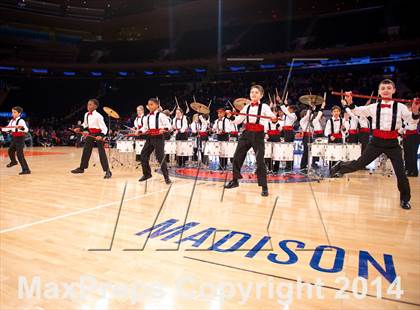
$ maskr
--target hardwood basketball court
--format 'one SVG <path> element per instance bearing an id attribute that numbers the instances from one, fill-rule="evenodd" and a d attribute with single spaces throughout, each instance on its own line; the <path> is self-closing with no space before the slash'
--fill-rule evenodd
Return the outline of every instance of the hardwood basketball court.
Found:
<path id="1" fill-rule="evenodd" d="M 420 179 L 410 178 L 413 208 L 408 211 L 400 208 L 396 179 L 363 171 L 338 179 L 324 179 L 319 182 L 269 183 L 270 197 L 261 197 L 259 187 L 254 183 L 242 183 L 238 189 L 222 191 L 222 182 L 198 180 L 194 188 L 194 179 L 172 177 L 173 184 L 169 186 L 164 183 L 162 175 L 155 173 L 147 183 L 139 183 L 140 169 L 115 168 L 111 179 L 105 181 L 99 164 L 79 176 L 69 172 L 79 164 L 81 149 L 67 147 L 46 149 L 33 147 L 27 159 L 32 171 L 32 175 L 18 176 L 19 168 L 4 168 L 8 161 L 2 150 L 0 173 L 1 199 L 0 203 L 1 309 L 256 309 L 288 308 L 341 309 L 418 309 L 420 305 Z"/>

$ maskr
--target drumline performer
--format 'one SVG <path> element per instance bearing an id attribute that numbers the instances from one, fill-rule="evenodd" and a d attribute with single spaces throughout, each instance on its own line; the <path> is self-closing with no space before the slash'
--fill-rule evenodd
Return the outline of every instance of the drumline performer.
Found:
<path id="1" fill-rule="evenodd" d="M 144 130 L 144 122 L 146 118 L 143 105 L 139 105 L 137 108 L 137 115 L 134 121 L 134 131 L 138 134 L 136 138 L 138 140 L 144 140 L 146 137 Z M 136 154 L 136 161 L 139 162 L 140 162 L 140 155 L 138 154 Z"/>
<path id="2" fill-rule="evenodd" d="M 152 175 L 149 161 L 151 153 L 154 151 L 157 159 L 161 166 L 161 170 L 166 184 L 171 184 L 165 158 L 164 147 L 164 134 L 171 126 L 169 118 L 162 112 L 158 112 L 159 102 L 157 98 L 149 98 L 147 106 L 150 112 L 145 121 L 145 132 L 147 133 L 146 142 L 140 155 L 140 159 L 142 167 L 143 176 L 139 180 L 140 183 L 152 177 Z"/>
<path id="3" fill-rule="evenodd" d="M 85 113 L 83 122 L 81 127 L 89 132 L 89 135 L 86 137 L 80 164 L 80 166 L 70 172 L 76 174 L 84 173 L 84 170 L 88 168 L 89 162 L 94 144 L 97 146 L 101 164 L 102 168 L 105 173 L 104 179 L 108 179 L 111 178 L 112 174 L 109 168 L 108 159 L 105 151 L 104 144 L 104 138 L 108 131 L 108 129 L 104 121 L 103 116 L 96 110 L 99 106 L 99 101 L 96 99 L 90 99 L 87 104 L 87 108 L 88 112 Z M 73 130 L 78 134 L 81 130 L 80 128 L 76 128 Z"/>
<path id="4" fill-rule="evenodd" d="M 194 161 L 198 160 L 198 151 L 200 148 L 201 152 L 201 159 L 203 164 L 207 164 L 207 156 L 204 156 L 203 143 L 201 142 L 206 141 L 208 141 L 207 127 L 208 127 L 207 121 L 205 120 L 201 114 L 197 113 L 193 115 L 193 120 L 191 124 L 190 125 L 191 132 L 193 136 L 195 136 L 197 143 L 197 147 L 194 148 L 194 154 L 193 159 Z"/>
<path id="5" fill-rule="evenodd" d="M 284 142 L 289 143 L 293 143 L 295 138 L 294 127 L 294 123 L 295 123 L 297 119 L 296 110 L 297 110 L 296 106 L 292 105 L 288 105 L 288 102 L 287 97 L 282 103 L 280 97 L 276 97 L 277 101 L 281 103 L 280 108 L 284 114 L 284 123 L 282 133 L 283 131 L 284 137 Z M 293 170 L 293 161 L 286 161 L 286 170 L 290 170 L 289 171 Z"/>
<path id="6" fill-rule="evenodd" d="M 342 102 L 343 106 L 348 106 L 355 115 L 368 117 L 372 117 L 373 137 L 360 157 L 356 160 L 345 162 L 339 161 L 332 169 L 331 173 L 333 177 L 340 177 L 344 174 L 356 171 L 362 169 L 383 153 L 390 159 L 397 178 L 397 183 L 400 194 L 400 206 L 404 209 L 411 209 L 410 201 L 411 195 L 409 182 L 405 172 L 401 148 L 398 142 L 398 131 L 402 126 L 402 120 L 408 122 L 419 119 L 419 113 L 420 101 L 412 105 L 412 112 L 403 104 L 392 100 L 392 97 L 396 90 L 395 84 L 392 80 L 386 79 L 379 83 L 379 96 L 385 98 L 391 98 L 391 100 L 386 100 L 366 106 L 362 106 L 356 107 L 352 100 L 352 92 L 346 92 L 345 98 Z"/>
<path id="7" fill-rule="evenodd" d="M 282 129 L 282 121 L 280 120 L 274 121 L 274 119 L 265 123 L 265 131 L 267 135 L 267 142 L 280 142 Z M 270 158 L 265 158 L 265 162 L 268 169 L 268 173 L 270 173 L 277 174 L 279 171 L 280 161 L 275 161 Z M 272 111 L 275 114 L 277 114 L 274 107 L 273 106 Z"/>
<path id="8" fill-rule="evenodd" d="M 226 113 L 225 109 L 221 108 L 220 108 L 218 109 L 217 110 L 218 118 L 214 123 L 213 128 L 213 132 L 216 132 L 217 136 L 217 141 L 229 141 L 229 134 L 231 130 L 230 120 L 226 117 Z M 221 170 L 225 170 L 226 168 L 228 159 L 224 157 L 219 157 L 219 169 Z"/>
<path id="9" fill-rule="evenodd" d="M 233 179 L 224 187 L 228 189 L 240 186 L 238 180 L 242 178 L 241 171 L 242 166 L 248 151 L 252 147 L 256 156 L 257 169 L 256 170 L 258 182 L 258 186 L 262 187 L 261 196 L 268 196 L 267 175 L 264 159 L 265 147 L 265 136 L 264 129 L 268 120 L 268 119 L 252 116 L 239 115 L 235 117 L 234 123 L 238 125 L 245 121 L 245 129 L 240 136 L 237 147 L 234 154 L 233 161 Z M 253 85 L 250 90 L 250 95 L 251 103 L 245 105 L 245 106 L 240 113 L 244 114 L 260 116 L 266 116 L 271 117 L 273 121 L 277 121 L 277 117 L 271 110 L 268 104 L 262 103 L 261 100 L 264 94 L 264 88 L 260 85 Z"/>
<path id="10" fill-rule="evenodd" d="M 418 131 L 418 127 L 419 119 L 410 119 L 405 122 L 404 132 L 403 137 L 403 145 L 404 153 L 405 169 L 408 177 L 418 177 L 418 172 L 417 159 L 420 140 L 420 135 Z M 410 102 L 407 106 L 409 111 L 412 111 L 412 105 Z"/>
<path id="11" fill-rule="evenodd" d="M 321 124 L 321 121 L 325 107 L 326 103 L 325 98 L 323 102 L 320 106 L 316 106 L 314 113 L 317 115 L 313 118 L 312 122 L 313 130 L 313 139 L 323 138 L 324 136 L 324 131 Z M 313 156 L 312 159 L 312 167 L 316 168 L 318 164 L 315 164 L 319 161 L 319 157 Z"/>
<path id="12" fill-rule="evenodd" d="M 172 128 L 175 135 L 175 140 L 178 141 L 184 141 L 188 140 L 188 121 L 181 108 L 178 107 L 176 110 L 176 114 L 172 121 Z M 185 163 L 188 158 L 187 156 L 180 156 L 176 155 L 177 162 L 177 166 L 180 167 L 184 167 Z"/>
<path id="13" fill-rule="evenodd" d="M 331 110 L 332 116 L 327 122 L 324 130 L 324 134 L 328 139 L 328 143 L 337 144 L 343 144 L 343 138 L 347 132 L 347 128 L 343 118 L 341 116 L 341 108 L 338 106 L 333 106 Z M 330 161 L 329 164 L 330 170 L 335 163 L 336 165 L 336 161 Z"/>
<path id="14" fill-rule="evenodd" d="M 12 136 L 12 140 L 8 149 L 8 153 L 10 161 L 6 166 L 8 168 L 15 166 L 19 163 L 22 170 L 18 175 L 23 175 L 30 174 L 31 172 L 25 158 L 24 153 L 24 143 L 26 134 L 29 130 L 25 121 L 21 116 L 23 110 L 21 106 L 16 106 L 12 108 L 12 118 L 6 127 L 1 129 L 2 131 L 9 132 Z M 16 162 L 16 154 L 18 160 Z"/>

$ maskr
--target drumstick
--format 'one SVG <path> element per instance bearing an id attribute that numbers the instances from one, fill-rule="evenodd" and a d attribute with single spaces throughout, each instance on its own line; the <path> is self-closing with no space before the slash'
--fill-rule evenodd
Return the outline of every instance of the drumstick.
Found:
<path id="1" fill-rule="evenodd" d="M 17 129 L 22 128 L 23 128 L 23 126 L 19 126 L 21 125 L 17 126 L 4 126 L 0 127 L 0 129 L 9 128 L 19 128 Z"/>
<path id="2" fill-rule="evenodd" d="M 187 101 L 185 100 L 186 107 L 186 111 L 185 114 L 188 114 L 190 110 L 189 111 L 189 107 Z"/>
<path id="3" fill-rule="evenodd" d="M 232 104 L 228 98 L 228 102 L 232 108 L 232 111 L 236 110 L 236 109 Z"/>
<path id="4" fill-rule="evenodd" d="M 211 98 L 208 106 L 208 108 L 210 108 L 212 101 L 212 100 Z"/>
<path id="5" fill-rule="evenodd" d="M 94 136 L 89 134 L 91 133 L 80 132 L 76 132 L 74 129 L 70 128 L 69 129 L 69 130 L 77 134 L 80 134 L 85 137 L 90 137 L 95 139 L 96 140 L 102 140 L 102 137 L 98 136 Z M 101 139 L 98 139 L 99 138 Z"/>
<path id="6" fill-rule="evenodd" d="M 179 104 L 176 96 L 175 97 L 176 105 L 179 109 Z"/>
<path id="7" fill-rule="evenodd" d="M 277 88 L 275 88 L 276 95 L 276 99 L 277 97 L 280 98 Z M 281 101 L 281 100 L 280 99 L 280 101 Z"/>
<path id="8" fill-rule="evenodd" d="M 405 103 L 410 103 L 419 104 L 420 102 L 418 99 L 407 99 L 395 98 L 391 98 L 375 96 L 369 96 L 365 95 L 355 94 L 351 93 L 352 97 L 358 98 L 369 99 L 383 100 L 390 101 L 395 101 Z M 345 93 L 332 91 L 331 94 L 334 95 L 339 96 L 343 96 L 347 94 Z"/>

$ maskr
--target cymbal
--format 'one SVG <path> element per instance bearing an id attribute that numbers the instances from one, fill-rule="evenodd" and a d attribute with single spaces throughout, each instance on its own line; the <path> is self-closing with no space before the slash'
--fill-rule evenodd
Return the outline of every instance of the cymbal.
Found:
<path id="1" fill-rule="evenodd" d="M 318 105 L 322 104 L 324 100 L 323 97 L 315 95 L 304 95 L 300 97 L 299 96 L 299 100 L 302 104 L 309 105 Z"/>
<path id="2" fill-rule="evenodd" d="M 245 98 L 239 98 L 235 99 L 233 103 L 234 107 L 240 111 L 241 110 L 245 107 L 245 105 L 250 103 L 251 101 L 249 99 Z"/>
<path id="3" fill-rule="evenodd" d="M 205 105 L 197 102 L 192 102 L 190 105 L 193 110 L 199 113 L 205 114 L 209 114 L 210 112 L 209 108 Z"/>
<path id="4" fill-rule="evenodd" d="M 103 109 L 108 116 L 116 119 L 119 119 L 120 117 L 117 112 L 112 109 L 108 107 L 103 107 Z"/>

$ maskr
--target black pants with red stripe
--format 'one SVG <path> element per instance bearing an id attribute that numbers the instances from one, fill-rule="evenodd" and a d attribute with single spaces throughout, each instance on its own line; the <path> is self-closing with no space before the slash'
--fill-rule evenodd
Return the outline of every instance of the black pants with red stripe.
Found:
<path id="1" fill-rule="evenodd" d="M 144 146 L 140 155 L 140 159 L 142 167 L 143 175 L 147 177 L 152 177 L 151 168 L 149 162 L 151 153 L 154 151 L 157 159 L 161 167 L 162 174 L 164 175 L 165 179 L 169 177 L 166 160 L 165 159 L 164 149 L 165 141 L 163 135 L 158 135 L 154 136 L 150 135 L 146 138 L 146 142 Z"/>
<path id="2" fill-rule="evenodd" d="M 403 142 L 404 152 L 405 170 L 406 168 L 407 173 L 413 176 L 418 176 L 417 156 L 420 140 L 420 135 L 418 134 L 414 134 L 412 135 L 408 135 L 404 138 Z"/>
<path id="3" fill-rule="evenodd" d="M 24 150 L 24 144 L 25 136 L 12 136 L 12 140 L 8 150 L 8 153 L 11 163 L 17 163 L 15 154 L 17 157 L 22 169 L 22 171 L 29 171 L 29 168 L 25 158 L 23 150 Z"/>
<path id="4" fill-rule="evenodd" d="M 283 130 L 284 134 L 284 141 L 287 142 L 294 142 L 295 135 L 293 130 Z M 293 170 L 293 161 L 286 161 L 286 170 Z"/>
<path id="5" fill-rule="evenodd" d="M 105 172 L 109 170 L 109 168 L 107 156 L 104 147 L 104 143 L 103 141 L 99 141 L 92 137 L 88 136 L 85 141 L 85 144 L 83 150 L 80 166 L 81 169 L 87 169 L 89 165 L 89 162 L 94 144 L 96 143 L 98 150 L 99 155 L 102 168 Z M 92 136 L 100 136 L 97 134 L 89 134 Z"/>
<path id="6" fill-rule="evenodd" d="M 383 153 L 390 159 L 397 178 L 397 183 L 400 194 L 400 200 L 409 201 L 411 197 L 409 182 L 405 173 L 404 164 L 402 156 L 402 151 L 397 139 L 382 139 L 374 137 L 360 157 L 356 160 L 345 162 L 342 163 L 338 172 L 343 174 L 352 172 L 363 169 L 374 160 Z"/>
<path id="7" fill-rule="evenodd" d="M 258 185 L 263 187 L 267 187 L 267 173 L 265 164 L 264 160 L 265 148 L 265 143 L 264 138 L 265 134 L 263 131 L 259 132 L 249 131 L 244 131 L 239 138 L 237 147 L 234 154 L 233 161 L 233 179 L 237 180 L 242 178 L 241 171 L 242 166 L 246 157 L 248 150 L 252 147 L 255 153 L 256 157 L 256 161 L 257 167 L 256 172 L 258 181 Z"/>

